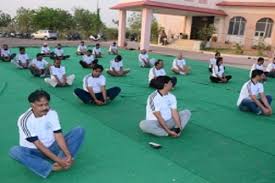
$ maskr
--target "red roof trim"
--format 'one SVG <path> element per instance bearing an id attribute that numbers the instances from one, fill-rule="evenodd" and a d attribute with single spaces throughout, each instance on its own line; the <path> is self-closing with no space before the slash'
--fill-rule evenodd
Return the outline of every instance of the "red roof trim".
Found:
<path id="1" fill-rule="evenodd" d="M 217 3 L 217 6 L 234 6 L 249 7 L 275 7 L 275 3 L 263 2 L 233 2 L 223 1 L 219 3 Z"/>
<path id="2" fill-rule="evenodd" d="M 191 12 L 201 13 L 205 13 L 215 15 L 219 15 L 224 16 L 228 15 L 224 12 L 225 11 L 212 9 L 206 8 L 200 8 L 198 7 L 181 5 L 169 3 L 165 3 L 152 1 L 147 0 L 145 1 L 137 1 L 125 3 L 120 3 L 110 8 L 113 9 L 123 9 L 140 7 L 145 6 L 153 7 L 158 8 L 164 8 L 169 9 L 186 11 Z"/>

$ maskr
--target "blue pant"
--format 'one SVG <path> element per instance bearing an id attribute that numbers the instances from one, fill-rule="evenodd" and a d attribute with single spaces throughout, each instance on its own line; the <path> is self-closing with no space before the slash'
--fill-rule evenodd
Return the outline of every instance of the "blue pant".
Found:
<path id="1" fill-rule="evenodd" d="M 258 107 L 256 103 L 249 99 L 243 99 L 240 105 L 239 104 L 239 109 L 242 111 L 248 111 L 252 112 L 256 114 L 260 114 L 262 113 L 262 109 L 261 111 L 260 107 Z M 272 99 L 272 97 L 268 95 L 266 97 L 269 104 L 271 105 Z"/>
<path id="2" fill-rule="evenodd" d="M 15 146 L 10 149 L 9 155 L 13 158 L 13 159 L 18 161 L 36 174 L 44 178 L 47 178 L 49 174 L 50 174 L 52 170 L 53 162 L 49 159 L 37 149 L 35 149 L 19 146 Z M 64 136 L 68 148 L 73 158 L 75 158 L 76 154 L 78 151 L 83 141 L 84 137 L 84 129 L 82 128 L 78 127 L 73 129 Z M 63 158 L 64 154 L 62 150 L 58 146 L 57 142 L 54 142 L 48 149 L 52 152 L 59 157 Z"/>
<path id="3" fill-rule="evenodd" d="M 91 97 L 90 93 L 82 89 L 78 88 L 74 90 L 75 95 L 77 96 L 86 104 L 90 103 L 94 103 L 94 99 Z M 107 89 L 106 92 L 107 97 L 111 98 L 109 99 L 111 100 L 115 99 L 119 94 L 121 91 L 122 90 L 118 87 L 112 87 L 114 88 Z M 105 102 L 103 98 L 103 97 L 102 93 L 96 93 L 95 95 L 98 100 Z"/>

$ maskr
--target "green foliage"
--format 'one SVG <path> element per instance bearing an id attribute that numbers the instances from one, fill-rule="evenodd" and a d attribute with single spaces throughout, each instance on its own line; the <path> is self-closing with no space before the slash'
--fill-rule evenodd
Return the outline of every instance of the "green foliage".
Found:
<path id="1" fill-rule="evenodd" d="M 10 15 L 6 13 L 5 13 L 0 10 L 0 27 L 7 27 L 12 20 Z"/>
<path id="2" fill-rule="evenodd" d="M 198 31 L 198 39 L 202 40 L 203 41 L 208 41 L 215 32 L 215 28 L 214 25 L 207 25 L 209 26 L 204 26 L 203 28 Z"/>
<path id="3" fill-rule="evenodd" d="M 151 29 L 151 39 L 152 43 L 153 43 L 157 44 L 158 42 L 158 38 L 159 32 L 160 30 L 159 25 L 156 19 L 157 18 L 153 18 Z"/>
<path id="4" fill-rule="evenodd" d="M 241 55 L 245 52 L 244 51 L 240 44 L 236 43 L 235 46 L 235 53 Z"/>
<path id="5" fill-rule="evenodd" d="M 18 27 L 18 31 L 23 32 L 29 32 L 33 31 L 33 18 L 35 14 L 35 12 L 34 10 L 26 9 L 22 7 L 18 9 L 16 13 L 15 21 Z"/>
<path id="6" fill-rule="evenodd" d="M 103 31 L 103 35 L 105 36 L 107 40 L 116 40 L 118 37 L 118 29 L 116 28 L 105 28 Z"/>

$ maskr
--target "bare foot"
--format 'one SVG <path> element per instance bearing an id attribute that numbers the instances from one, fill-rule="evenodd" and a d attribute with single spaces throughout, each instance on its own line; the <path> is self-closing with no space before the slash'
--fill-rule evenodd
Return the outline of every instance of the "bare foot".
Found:
<path id="1" fill-rule="evenodd" d="M 54 163 L 52 167 L 52 170 L 55 171 L 62 171 L 63 170 L 63 166 L 62 168 L 58 163 Z"/>

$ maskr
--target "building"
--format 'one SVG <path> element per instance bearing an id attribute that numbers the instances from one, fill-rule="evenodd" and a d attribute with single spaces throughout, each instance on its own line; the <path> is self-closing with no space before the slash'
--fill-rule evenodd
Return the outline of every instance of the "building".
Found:
<path id="1" fill-rule="evenodd" d="M 148 49 L 150 44 L 150 35 L 151 23 L 153 14 L 157 15 L 160 23 L 166 30 L 167 34 L 175 34 L 182 33 L 188 35 L 188 39 L 197 39 L 197 32 L 202 26 L 213 24 L 216 30 L 217 41 L 221 43 L 229 42 L 232 43 L 238 43 L 242 45 L 246 48 L 250 48 L 260 41 L 275 48 L 275 31 L 273 26 L 275 18 L 275 0 L 168 0 L 121 0 L 119 4 L 118 4 L 110 8 L 119 10 L 119 32 L 118 45 L 123 46 L 125 39 L 126 13 L 128 11 L 140 11 L 142 14 L 142 26 L 140 47 L 143 48 Z"/>

